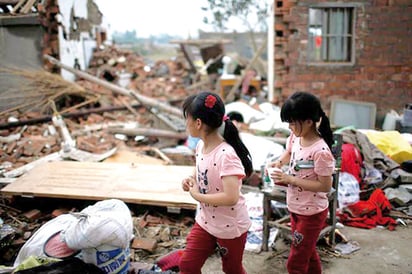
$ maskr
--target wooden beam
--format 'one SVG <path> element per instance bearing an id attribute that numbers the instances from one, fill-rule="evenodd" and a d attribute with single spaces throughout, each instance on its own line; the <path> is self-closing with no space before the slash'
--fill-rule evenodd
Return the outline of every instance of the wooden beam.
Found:
<path id="1" fill-rule="evenodd" d="M 267 45 L 267 36 L 264 42 L 263 42 L 261 46 L 255 53 L 255 54 L 250 62 L 244 70 L 244 72 L 245 72 L 251 69 L 255 63 L 260 57 L 260 56 Z M 238 90 L 242 83 L 245 76 L 245 73 L 243 73 L 236 83 L 232 88 L 230 92 L 227 94 L 225 98 L 223 98 L 224 100 L 229 102 L 233 101 L 235 92 Z"/>
<path id="2" fill-rule="evenodd" d="M 193 61 L 190 56 L 186 47 L 186 45 L 182 44 L 180 44 L 180 48 L 184 56 L 189 64 L 190 68 L 190 71 L 193 73 L 197 73 L 197 70 L 193 62 Z"/>

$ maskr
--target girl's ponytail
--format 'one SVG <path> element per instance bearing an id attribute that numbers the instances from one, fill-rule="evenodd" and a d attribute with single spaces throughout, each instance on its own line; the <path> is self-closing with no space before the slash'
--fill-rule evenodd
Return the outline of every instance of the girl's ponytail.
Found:
<path id="1" fill-rule="evenodd" d="M 247 177 L 251 175 L 253 171 L 253 167 L 252 163 L 251 156 L 247 148 L 244 144 L 240 138 L 239 133 L 237 128 L 230 119 L 224 119 L 223 124 L 224 122 L 224 129 L 223 136 L 226 142 L 232 146 L 236 152 L 240 159 L 242 163 Z"/>
<path id="2" fill-rule="evenodd" d="M 333 133 L 330 126 L 330 122 L 324 111 L 322 109 L 320 110 L 321 114 L 321 121 L 318 130 L 322 137 L 325 141 L 329 147 L 331 149 L 332 149 L 333 141 Z"/>

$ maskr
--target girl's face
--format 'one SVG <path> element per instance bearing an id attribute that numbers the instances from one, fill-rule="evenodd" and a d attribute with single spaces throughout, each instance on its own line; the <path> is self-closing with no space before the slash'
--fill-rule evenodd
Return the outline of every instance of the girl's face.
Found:
<path id="1" fill-rule="evenodd" d="M 195 137 L 199 137 L 200 130 L 200 123 L 201 123 L 200 119 L 193 119 L 193 117 L 189 115 L 186 120 L 186 129 L 190 136 Z"/>
<path id="2" fill-rule="evenodd" d="M 294 135 L 298 137 L 302 137 L 306 136 L 309 131 L 311 130 L 313 122 L 310 120 L 305 120 L 303 121 L 295 121 L 289 122 L 289 128 L 293 133 Z"/>

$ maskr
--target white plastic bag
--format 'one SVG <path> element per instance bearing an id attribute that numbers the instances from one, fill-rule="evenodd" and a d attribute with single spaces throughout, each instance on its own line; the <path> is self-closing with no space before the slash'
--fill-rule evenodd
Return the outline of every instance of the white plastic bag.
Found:
<path id="1" fill-rule="evenodd" d="M 340 172 L 339 177 L 338 198 L 339 208 L 341 209 L 346 206 L 353 204 L 359 201 L 359 195 L 360 191 L 359 184 L 355 177 L 351 174 L 347 172 Z"/>

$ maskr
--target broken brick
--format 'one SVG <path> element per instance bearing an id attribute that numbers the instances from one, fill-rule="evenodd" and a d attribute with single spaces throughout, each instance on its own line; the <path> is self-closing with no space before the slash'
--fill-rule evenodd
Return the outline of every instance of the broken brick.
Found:
<path id="1" fill-rule="evenodd" d="M 144 238 L 135 238 L 132 243 L 131 247 L 135 249 L 141 249 L 146 250 L 150 252 L 153 252 L 157 247 L 157 241 L 156 239 Z"/>
<path id="2" fill-rule="evenodd" d="M 24 213 L 23 216 L 27 219 L 31 221 L 35 221 L 34 220 L 39 218 L 41 215 L 41 211 L 37 209 L 33 209 L 29 211 Z"/>

